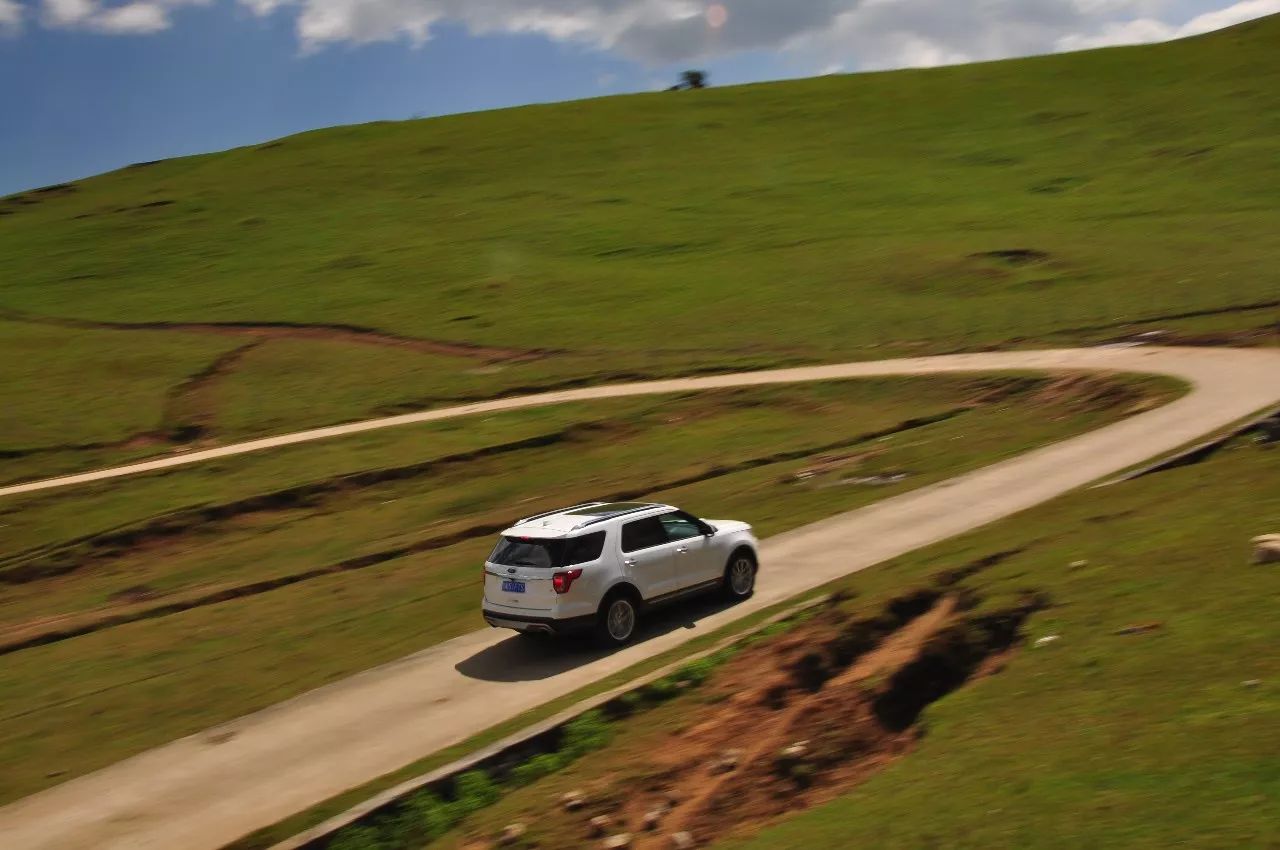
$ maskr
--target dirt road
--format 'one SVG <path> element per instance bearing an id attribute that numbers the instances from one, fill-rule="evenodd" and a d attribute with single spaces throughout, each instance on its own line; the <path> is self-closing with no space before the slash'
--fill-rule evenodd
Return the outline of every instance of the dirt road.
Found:
<path id="1" fill-rule="evenodd" d="M 754 611 L 852 572 L 1009 515 L 1180 446 L 1280 400 L 1280 350 L 1130 348 L 991 353 L 838 365 L 586 389 L 492 402 L 320 430 L 3 490 L 0 495 L 131 474 L 153 468 L 377 428 L 536 405 L 640 394 L 852 377 L 1005 370 L 1083 370 L 1161 373 L 1190 381 L 1194 391 L 1170 405 L 962 476 L 765 540 L 758 593 L 748 603 L 667 628 L 620 652 L 604 656 L 542 650 L 495 630 L 477 631 L 192 737 L 185 738 L 0 809 L 0 830 L 5 848 L 132 848 L 216 848 L 248 832 L 403 765 Z"/>

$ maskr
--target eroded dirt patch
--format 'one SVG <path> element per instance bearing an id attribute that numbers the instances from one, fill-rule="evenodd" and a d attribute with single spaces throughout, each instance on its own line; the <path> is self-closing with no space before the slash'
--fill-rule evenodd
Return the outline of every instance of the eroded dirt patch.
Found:
<path id="1" fill-rule="evenodd" d="M 545 810 L 521 847 L 597 847 L 603 835 L 630 833 L 633 847 L 648 850 L 678 846 L 672 836 L 687 832 L 698 846 L 749 833 L 782 816 L 833 799 L 908 753 L 923 733 L 920 714 L 931 703 L 980 676 L 996 672 L 1019 639 L 1022 623 L 1047 600 L 1032 594 L 1006 608 L 978 613 L 976 597 L 960 585 L 962 579 L 1003 560 L 1011 553 L 999 553 L 937 577 L 933 586 L 895 598 L 876 616 L 852 619 L 834 603 L 778 640 L 740 653 L 717 674 L 707 699 L 687 707 L 687 724 L 646 743 L 644 768 L 612 771 L 585 790 L 586 805 L 576 811 Z M 487 836 L 476 835 L 466 847 L 478 849 L 494 846 Z"/>
<path id="2" fill-rule="evenodd" d="M 790 642 L 789 653 L 802 652 L 798 658 L 781 658 L 783 670 L 752 690 L 746 679 L 734 683 L 743 688 L 718 715 L 680 735 L 669 750 L 667 779 L 660 793 L 675 803 L 662 825 L 665 832 L 687 831 L 704 839 L 733 831 L 746 822 L 765 820 L 818 799 L 820 789 L 831 791 L 906 751 L 915 736 L 880 724 L 866 689 L 870 681 L 908 663 L 955 613 L 956 599 L 945 597 L 841 669 L 840 645 L 845 634 L 831 640 L 824 653 L 804 651 L 804 643 Z M 630 807 L 638 820 L 654 808 L 641 795 Z"/>
<path id="3" fill-rule="evenodd" d="M 1017 248 L 988 251 L 971 254 L 969 258 L 976 259 L 994 260 L 1014 266 L 1030 265 L 1047 261 L 1050 257 L 1049 253 L 1035 249 Z"/>
<path id="4" fill-rule="evenodd" d="M 1140 412 L 1159 403 L 1145 395 L 1141 388 L 1134 385 L 1088 374 L 1069 374 L 1055 377 L 1032 394 L 1028 399 L 1033 403 L 1061 408 L 1067 413 L 1122 409 L 1128 414 Z"/>

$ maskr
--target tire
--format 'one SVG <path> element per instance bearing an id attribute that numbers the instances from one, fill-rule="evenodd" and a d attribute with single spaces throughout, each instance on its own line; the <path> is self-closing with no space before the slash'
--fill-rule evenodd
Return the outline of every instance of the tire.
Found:
<path id="1" fill-rule="evenodd" d="M 753 553 L 747 549 L 739 549 L 732 554 L 725 566 L 722 587 L 722 596 L 730 602 L 743 601 L 751 597 L 754 592 L 758 563 Z"/>
<path id="2" fill-rule="evenodd" d="M 595 630 L 597 641 L 605 647 L 616 648 L 627 645 L 633 638 L 639 622 L 639 607 L 637 597 L 625 592 L 611 593 L 601 604 L 598 612 Z"/>

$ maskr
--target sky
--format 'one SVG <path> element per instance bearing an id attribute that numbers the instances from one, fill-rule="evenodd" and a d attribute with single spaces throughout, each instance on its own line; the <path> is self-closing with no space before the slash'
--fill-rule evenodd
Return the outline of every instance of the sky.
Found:
<path id="1" fill-rule="evenodd" d="M 309 129 L 371 120 L 408 118 L 665 88 L 686 68 L 706 69 L 713 85 L 835 73 L 929 66 L 1172 39 L 1280 12 L 1280 0 L 683 0 L 0 0 L 0 194 L 57 183 L 140 162 L 256 143 Z"/>

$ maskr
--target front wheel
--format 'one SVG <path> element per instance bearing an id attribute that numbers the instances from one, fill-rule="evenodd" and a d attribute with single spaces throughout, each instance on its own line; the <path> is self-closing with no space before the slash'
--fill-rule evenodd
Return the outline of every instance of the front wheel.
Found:
<path id="1" fill-rule="evenodd" d="M 754 591 L 757 568 L 757 564 L 753 555 L 745 550 L 740 550 L 732 555 L 725 568 L 723 587 L 724 596 L 731 601 L 740 601 L 751 597 Z"/>
<path id="2" fill-rule="evenodd" d="M 598 640 L 607 647 L 621 647 L 630 642 L 634 634 L 639 617 L 635 602 L 628 595 L 616 595 L 606 600 L 601 606 L 597 620 L 596 631 Z"/>

